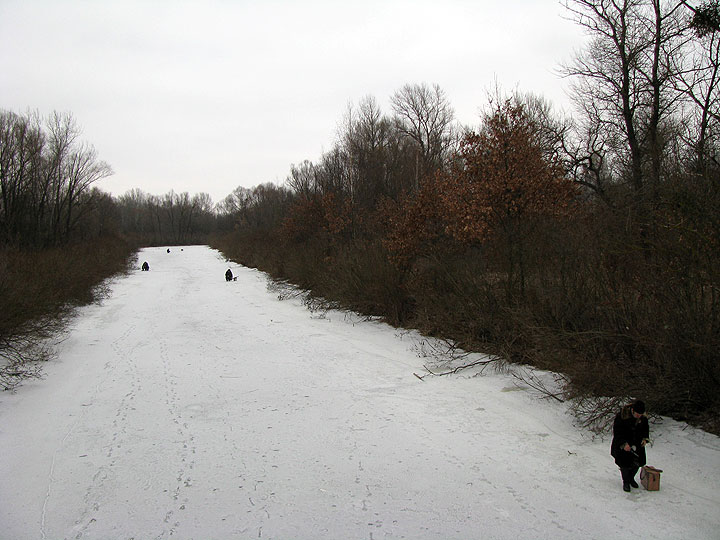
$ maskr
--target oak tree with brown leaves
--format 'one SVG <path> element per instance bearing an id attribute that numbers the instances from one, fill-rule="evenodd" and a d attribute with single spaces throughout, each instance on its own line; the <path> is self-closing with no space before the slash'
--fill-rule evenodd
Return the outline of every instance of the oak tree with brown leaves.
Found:
<path id="1" fill-rule="evenodd" d="M 565 178 L 559 159 L 555 159 L 539 144 L 538 129 L 522 104 L 508 100 L 496 107 L 486 119 L 481 133 L 469 133 L 462 142 L 458 157 L 449 171 L 440 175 L 438 180 L 441 206 L 447 218 L 446 232 L 463 245 L 481 244 L 500 227 L 506 230 L 518 221 L 539 216 L 556 216 L 566 214 L 577 194 L 573 184 Z"/>
<path id="2" fill-rule="evenodd" d="M 494 234 L 504 234 L 513 248 L 507 272 L 513 273 L 523 245 L 522 231 L 537 218 L 565 215 L 570 212 L 577 195 L 576 186 L 565 177 L 559 160 L 540 143 L 539 128 L 522 104 L 511 99 L 496 106 L 486 118 L 481 133 L 468 133 L 462 141 L 460 149 L 450 168 L 424 184 L 416 195 L 406 199 L 389 219 L 389 232 L 386 244 L 398 262 L 406 262 L 432 251 L 459 249 L 483 246 Z"/>

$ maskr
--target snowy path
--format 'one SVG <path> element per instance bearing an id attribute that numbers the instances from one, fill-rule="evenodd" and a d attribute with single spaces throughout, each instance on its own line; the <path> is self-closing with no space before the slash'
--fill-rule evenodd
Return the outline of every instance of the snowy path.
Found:
<path id="1" fill-rule="evenodd" d="M 655 445 L 649 451 L 649 462 L 665 470 L 660 491 L 623 493 L 605 441 L 595 440 L 575 430 L 563 404 L 547 402 L 516 388 L 508 377 L 495 374 L 416 379 L 424 361 L 416 355 L 417 336 L 331 312 L 324 318 L 312 315 L 295 300 L 278 301 L 260 272 L 239 267 L 237 282 L 226 283 L 222 277 L 227 265 L 217 253 L 205 247 L 146 249 L 140 256 L 152 269 L 119 279 L 103 305 L 84 307 L 43 380 L 26 382 L 15 394 L 0 394 L 0 538 L 5 539 L 210 539 L 491 539 L 720 538 L 720 439 L 670 421 L 651 427 Z"/>

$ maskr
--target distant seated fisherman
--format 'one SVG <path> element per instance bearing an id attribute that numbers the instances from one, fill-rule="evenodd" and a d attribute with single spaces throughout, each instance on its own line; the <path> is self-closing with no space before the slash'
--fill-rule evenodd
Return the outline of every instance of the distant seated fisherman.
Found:
<path id="1" fill-rule="evenodd" d="M 147 261 L 145 261 L 142 265 L 142 271 L 149 271 L 149 265 Z"/>
<path id="2" fill-rule="evenodd" d="M 228 269 L 225 274 L 225 277 L 226 281 L 232 281 L 233 279 L 233 275 L 231 271 L 231 269 Z"/>

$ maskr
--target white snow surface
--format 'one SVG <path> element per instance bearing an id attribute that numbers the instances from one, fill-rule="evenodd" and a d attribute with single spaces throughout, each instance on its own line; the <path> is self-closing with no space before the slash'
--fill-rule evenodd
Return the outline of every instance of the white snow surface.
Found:
<path id="1" fill-rule="evenodd" d="M 509 375 L 490 371 L 462 371 L 452 376 L 417 378 L 429 360 L 418 355 L 422 336 L 338 311 L 311 313 L 298 298 L 282 300 L 269 288 L 266 274 L 229 263 L 217 252 L 202 246 L 143 249 L 137 262 L 149 261 L 150 272 L 137 271 L 111 281 L 111 294 L 103 303 L 81 308 L 41 380 L 28 381 L 15 392 L 0 393 L 0 538 L 7 539 L 389 539 L 720 539 L 720 438 L 667 419 L 650 427 L 654 445 L 648 449 L 649 464 L 663 469 L 660 491 L 622 491 L 619 472 L 609 453 L 609 442 L 576 428 L 565 404 L 541 398 L 534 390 L 517 386 Z M 231 265 L 238 280 L 226 283 L 223 272 Z"/>

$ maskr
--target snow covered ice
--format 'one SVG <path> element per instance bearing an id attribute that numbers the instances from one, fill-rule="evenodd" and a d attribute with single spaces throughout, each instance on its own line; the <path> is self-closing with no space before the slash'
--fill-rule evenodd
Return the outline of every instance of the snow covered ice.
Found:
<path id="1" fill-rule="evenodd" d="M 609 453 L 609 443 L 576 429 L 565 405 L 516 388 L 511 377 L 487 371 L 480 377 L 471 372 L 445 377 L 416 378 L 426 360 L 417 355 L 420 336 L 338 312 L 313 314 L 297 299 L 279 301 L 262 272 L 231 265 L 238 281 L 226 282 L 224 257 L 205 246 L 154 248 L 142 250 L 138 262 L 149 261 L 150 269 L 113 280 L 111 296 L 101 304 L 82 308 L 41 380 L 28 381 L 14 393 L 0 393 L 0 539 L 310 539 L 699 539 L 720 538 L 720 438 L 669 420 L 650 427 L 654 444 L 648 451 L 648 463 L 663 469 L 660 492 L 622 491 L 619 472 Z"/>

